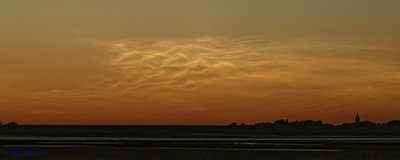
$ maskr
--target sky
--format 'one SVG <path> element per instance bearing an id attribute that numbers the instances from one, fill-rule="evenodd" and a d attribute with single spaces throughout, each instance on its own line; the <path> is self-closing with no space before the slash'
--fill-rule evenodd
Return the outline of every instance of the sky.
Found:
<path id="1" fill-rule="evenodd" d="M 122 124 L 145 125 L 161 124 L 176 125 L 224 125 L 232 122 L 243 123 L 270 122 L 278 119 L 301 120 L 322 120 L 327 123 L 352 122 L 356 113 L 360 113 L 361 118 L 381 122 L 400 118 L 400 0 L 338 0 L 334 1 L 316 0 L 162 0 L 67 0 L 37 0 L 33 1 L 13 0 L 0 0 L 0 122 L 13 121 L 25 124 Z"/>

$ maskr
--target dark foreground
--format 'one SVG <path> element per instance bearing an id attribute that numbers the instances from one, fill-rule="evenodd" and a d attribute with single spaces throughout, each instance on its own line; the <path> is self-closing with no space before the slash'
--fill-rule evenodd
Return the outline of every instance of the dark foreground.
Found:
<path id="1" fill-rule="evenodd" d="M 253 126 L 238 126 L 234 125 L 226 126 L 46 126 L 24 125 L 10 125 L 0 126 L 0 159 L 25 160 L 134 160 L 400 160 L 400 121 L 393 122 L 382 125 L 375 125 L 368 123 L 353 124 L 337 126 L 325 125 L 320 122 L 298 122 L 288 123 L 284 121 L 279 121 L 273 124 L 265 124 Z"/>
<path id="2" fill-rule="evenodd" d="M 398 149 L 391 149 L 385 148 L 374 150 L 368 150 L 360 149 L 341 152 L 315 152 L 279 151 L 235 150 L 188 150 L 180 149 L 182 150 L 168 149 L 141 149 L 119 148 L 42 148 L 38 149 L 25 148 L 23 149 L 16 149 L 22 152 L 28 150 L 45 151 L 49 153 L 48 156 L 40 157 L 30 157 L 8 158 L 3 159 L 27 160 L 30 159 L 55 160 L 135 160 L 376 160 L 398 160 L 400 156 Z"/>
<path id="3" fill-rule="evenodd" d="M 27 160 L 31 159 L 54 160 L 86 160 L 90 159 L 103 160 L 182 160 L 274 160 L 352 160 L 367 160 L 371 159 L 384 160 L 397 160 L 400 156 L 400 138 L 394 137 L 290 137 L 234 138 L 161 138 L 115 137 L 19 137 L 1 136 L 0 140 L 2 155 L 0 159 Z"/>

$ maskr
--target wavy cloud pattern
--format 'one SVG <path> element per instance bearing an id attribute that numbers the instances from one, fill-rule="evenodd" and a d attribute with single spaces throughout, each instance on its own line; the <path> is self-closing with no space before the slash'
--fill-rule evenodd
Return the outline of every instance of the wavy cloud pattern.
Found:
<path id="1" fill-rule="evenodd" d="M 64 117 L 60 121 L 66 120 L 75 115 L 77 110 L 95 117 L 93 121 L 102 120 L 104 115 L 114 119 L 113 123 L 137 123 L 156 124 L 168 119 L 170 124 L 184 123 L 197 124 L 223 124 L 238 120 L 251 123 L 265 119 L 270 120 L 287 116 L 296 119 L 307 117 L 311 119 L 323 119 L 332 122 L 346 117 L 362 108 L 372 117 L 378 113 L 382 105 L 393 113 L 397 113 L 400 84 L 400 71 L 398 63 L 399 58 L 396 50 L 363 45 L 328 41 L 319 41 L 304 39 L 270 40 L 264 37 L 229 38 L 213 37 L 158 40 L 142 40 L 130 39 L 111 41 L 95 41 L 95 48 L 107 51 L 97 66 L 97 72 L 79 77 L 74 76 L 59 82 L 50 80 L 49 85 L 26 83 L 27 89 L 9 88 L 0 94 L 5 98 L 0 103 L 5 106 L 35 107 L 40 113 L 39 117 L 48 117 L 44 121 L 56 117 Z M 79 86 L 71 85 L 56 88 L 57 84 L 66 83 L 70 80 L 75 80 Z M 314 112 L 325 113 L 329 117 L 319 117 Z M 188 118 L 188 121 L 182 122 L 181 118 Z M 344 115 L 340 119 L 335 115 Z"/>
<path id="2" fill-rule="evenodd" d="M 265 84 L 275 83 L 273 79 L 277 81 L 288 81 L 289 86 L 303 83 L 307 83 L 311 80 L 315 80 L 314 84 L 302 85 L 304 87 L 321 85 L 332 86 L 329 82 L 320 83 L 316 78 L 348 82 L 365 78 L 372 78 L 366 73 L 382 74 L 384 70 L 396 70 L 394 66 L 383 65 L 367 55 L 377 51 L 382 52 L 390 52 L 383 49 L 349 45 L 307 41 L 270 41 L 260 37 L 253 37 L 237 39 L 230 39 L 205 37 L 194 39 L 158 41 L 150 41 L 128 40 L 98 43 L 98 45 L 104 46 L 116 55 L 109 62 L 109 64 L 120 69 L 124 76 L 108 86 L 128 92 L 144 89 L 152 89 L 163 88 L 189 90 L 193 90 L 217 80 L 241 80 L 250 82 L 256 79 L 266 79 Z M 364 51 L 366 56 L 355 56 L 351 54 Z M 296 80 L 289 78 L 293 76 Z"/>

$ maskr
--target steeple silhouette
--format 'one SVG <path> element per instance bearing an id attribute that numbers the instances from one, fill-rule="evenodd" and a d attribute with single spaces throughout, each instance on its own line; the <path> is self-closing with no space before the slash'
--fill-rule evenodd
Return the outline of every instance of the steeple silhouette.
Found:
<path id="1" fill-rule="evenodd" d="M 355 124 L 359 124 L 360 122 L 360 118 L 358 112 L 355 118 Z"/>

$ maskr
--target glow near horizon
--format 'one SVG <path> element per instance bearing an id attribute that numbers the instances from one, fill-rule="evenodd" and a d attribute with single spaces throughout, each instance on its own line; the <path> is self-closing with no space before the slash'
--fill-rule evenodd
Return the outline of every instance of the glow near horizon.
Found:
<path id="1" fill-rule="evenodd" d="M 250 123 L 286 118 L 290 120 L 303 119 L 321 119 L 326 122 L 335 123 L 352 120 L 356 112 L 360 112 L 362 117 L 380 122 L 400 117 L 399 99 L 400 95 L 399 49 L 400 23 L 400 2 L 351 1 L 324 2 L 311 0 L 301 1 L 195 1 L 112 1 L 77 1 L 59 2 L 42 0 L 33 2 L 11 1 L 2 1 L 0 17 L 1 38 L 0 61 L 0 120 L 24 123 L 67 124 L 227 124 L 231 122 Z"/>

